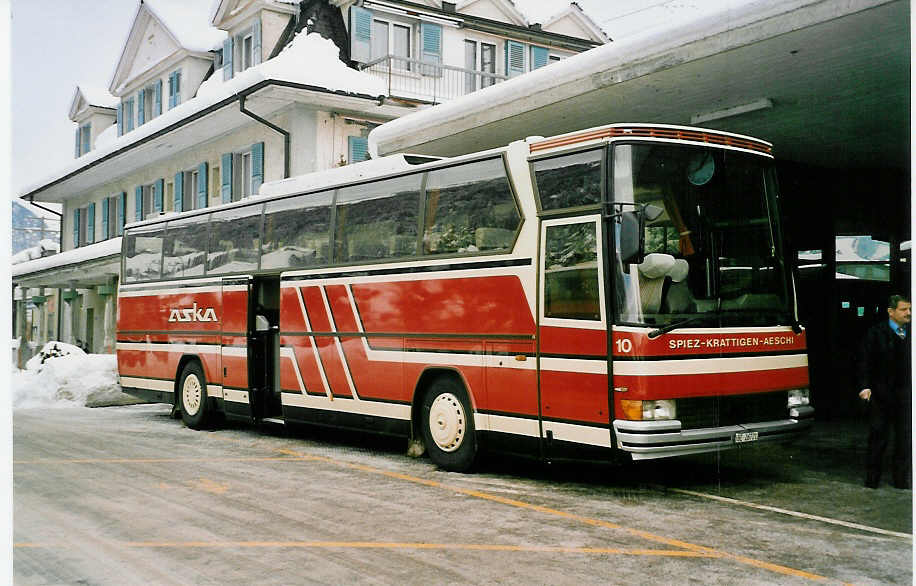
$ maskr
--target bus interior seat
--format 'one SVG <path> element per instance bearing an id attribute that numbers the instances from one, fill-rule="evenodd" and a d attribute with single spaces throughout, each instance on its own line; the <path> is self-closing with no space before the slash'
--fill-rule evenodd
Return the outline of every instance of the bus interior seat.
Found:
<path id="1" fill-rule="evenodd" d="M 479 250 L 504 249 L 510 246 L 516 231 L 500 228 L 482 227 L 475 230 L 475 244 Z"/>
<path id="2" fill-rule="evenodd" d="M 696 303 L 692 293 L 686 280 L 689 273 L 689 265 L 686 259 L 676 259 L 674 264 L 667 275 L 671 278 L 671 283 L 665 296 L 663 308 L 667 313 L 687 313 L 696 311 Z"/>
<path id="3" fill-rule="evenodd" d="M 643 315 L 655 314 L 660 313 L 666 282 L 669 273 L 676 263 L 672 255 L 660 253 L 651 253 L 646 255 L 642 263 L 637 266 L 638 271 L 639 293 Z"/>

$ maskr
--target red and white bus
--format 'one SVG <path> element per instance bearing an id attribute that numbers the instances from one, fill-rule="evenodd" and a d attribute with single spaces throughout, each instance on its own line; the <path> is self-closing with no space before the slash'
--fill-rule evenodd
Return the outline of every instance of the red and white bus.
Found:
<path id="1" fill-rule="evenodd" d="M 629 456 L 633 459 L 659 458 L 793 438 L 811 425 L 805 331 L 798 325 L 793 280 L 782 242 L 771 144 L 753 138 L 704 129 L 642 124 L 616 124 L 549 138 L 530 138 L 498 149 L 447 159 L 394 156 L 264 185 L 259 196 L 221 206 L 146 220 L 126 227 L 118 302 L 117 351 L 121 387 L 139 397 L 174 405 L 190 428 L 211 426 L 217 417 L 304 423 L 398 434 L 423 445 L 435 464 L 449 470 L 469 470 L 480 447 L 530 453 L 544 458 Z"/>

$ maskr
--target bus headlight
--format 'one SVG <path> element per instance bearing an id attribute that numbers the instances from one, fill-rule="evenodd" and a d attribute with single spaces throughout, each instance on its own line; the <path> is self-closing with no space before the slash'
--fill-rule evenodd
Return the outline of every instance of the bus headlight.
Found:
<path id="1" fill-rule="evenodd" d="M 624 419 L 640 421 L 670 420 L 676 418 L 676 404 L 675 400 L 659 400 L 649 401 L 627 400 L 621 400 L 621 405 L 623 413 Z"/>
<path id="2" fill-rule="evenodd" d="M 788 399 L 787 404 L 788 408 L 791 408 L 800 406 L 809 405 L 810 402 L 809 389 L 794 389 L 788 391 Z"/>

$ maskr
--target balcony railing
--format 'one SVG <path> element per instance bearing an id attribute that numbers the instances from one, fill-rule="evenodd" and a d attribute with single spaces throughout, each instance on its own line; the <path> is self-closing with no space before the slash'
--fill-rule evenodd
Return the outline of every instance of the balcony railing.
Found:
<path id="1" fill-rule="evenodd" d="M 388 88 L 387 96 L 408 100 L 436 104 L 465 95 L 508 79 L 505 75 L 427 62 L 391 55 L 387 55 L 360 66 L 360 69 L 385 80 Z"/>

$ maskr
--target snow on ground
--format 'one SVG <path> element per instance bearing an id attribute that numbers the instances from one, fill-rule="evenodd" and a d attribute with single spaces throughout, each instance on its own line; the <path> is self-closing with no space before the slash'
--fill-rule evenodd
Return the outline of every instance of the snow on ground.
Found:
<path id="1" fill-rule="evenodd" d="M 10 380 L 12 409 L 44 407 L 91 407 L 128 404 L 140 402 L 122 392 L 118 383 L 116 355 L 103 354 L 87 354 L 78 347 L 54 341 L 46 344 L 39 353 L 29 360 L 24 371 L 13 367 Z"/>

